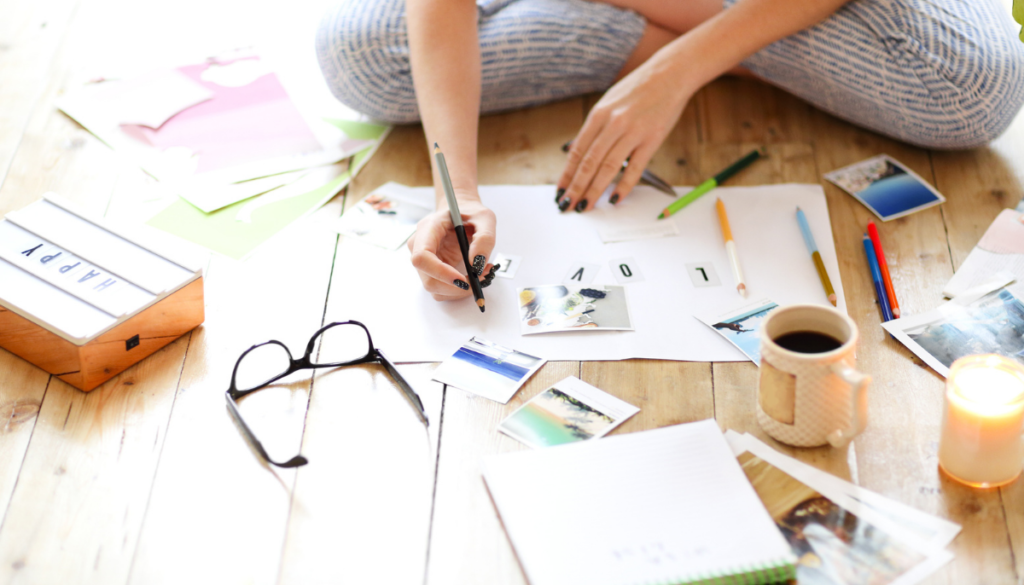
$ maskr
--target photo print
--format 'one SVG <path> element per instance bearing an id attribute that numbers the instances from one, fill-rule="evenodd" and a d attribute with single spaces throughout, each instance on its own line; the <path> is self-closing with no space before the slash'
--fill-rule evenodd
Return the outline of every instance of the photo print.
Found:
<path id="1" fill-rule="evenodd" d="M 459 348 L 451 357 L 447 359 L 435 370 L 433 380 L 470 392 L 495 401 L 505 404 L 534 373 L 543 366 L 546 360 L 507 348 L 477 337 L 473 337 Z"/>
<path id="2" fill-rule="evenodd" d="M 636 407 L 614 397 L 574 377 L 568 377 L 533 398 L 502 421 L 498 428 L 499 431 L 533 448 L 545 447 L 599 438 L 610 432 L 640 410 Z"/>
<path id="3" fill-rule="evenodd" d="M 358 238 L 371 244 L 390 250 L 398 250 L 415 231 L 417 223 L 432 211 L 418 200 L 404 194 L 409 188 L 392 183 L 388 183 L 379 188 L 353 207 L 345 211 L 335 224 L 335 230 L 344 235 Z"/>
<path id="4" fill-rule="evenodd" d="M 880 155 L 826 174 L 824 177 L 850 194 L 867 207 L 883 222 L 907 215 L 945 202 L 945 198 L 926 182 L 902 164 L 887 155 Z"/>
<path id="5" fill-rule="evenodd" d="M 694 316 L 699 320 L 713 329 L 743 352 L 752 361 L 760 367 L 760 327 L 769 313 L 779 306 L 768 298 L 752 304 L 748 304 L 723 314 Z"/>
<path id="6" fill-rule="evenodd" d="M 585 286 L 563 285 L 549 285 L 518 289 L 520 308 L 521 331 L 522 335 L 559 331 L 598 330 L 633 330 L 629 313 L 624 286 L 612 285 L 593 285 Z"/>
<path id="7" fill-rule="evenodd" d="M 968 355 L 993 353 L 1014 359 L 1024 365 L 1024 303 L 1006 289 L 1001 289 L 966 304 L 956 300 L 948 302 L 932 311 L 883 323 L 884 328 L 940 374 L 947 378 L 950 367 L 955 360 Z"/>
<path id="8" fill-rule="evenodd" d="M 824 495 L 750 452 L 744 452 L 737 457 L 742 469 L 798 559 L 796 581 L 802 585 L 841 585 L 849 583 L 885 585 L 915 581 L 917 579 L 901 579 L 929 557 L 859 517 Z"/>

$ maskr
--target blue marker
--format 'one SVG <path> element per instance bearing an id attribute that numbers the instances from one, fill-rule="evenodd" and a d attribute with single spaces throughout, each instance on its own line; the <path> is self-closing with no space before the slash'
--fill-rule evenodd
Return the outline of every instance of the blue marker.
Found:
<path id="1" fill-rule="evenodd" d="M 864 234 L 863 242 L 866 253 L 871 274 L 879 304 L 881 305 L 884 321 L 889 321 L 894 318 L 889 304 L 881 273 L 880 267 L 875 253 L 873 244 L 868 234 Z"/>

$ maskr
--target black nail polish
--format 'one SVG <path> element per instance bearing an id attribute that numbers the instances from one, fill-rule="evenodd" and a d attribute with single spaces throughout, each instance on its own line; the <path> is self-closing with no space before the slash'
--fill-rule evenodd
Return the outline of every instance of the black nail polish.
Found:
<path id="1" fill-rule="evenodd" d="M 454 281 L 454 285 L 463 290 L 467 290 L 470 288 L 468 283 L 463 281 L 459 279 L 455 279 Z"/>
<path id="2" fill-rule="evenodd" d="M 561 146 L 563 152 L 568 152 L 571 146 L 572 142 L 571 140 Z"/>
<path id="3" fill-rule="evenodd" d="M 486 260 L 485 256 L 481 255 L 474 256 L 473 264 L 473 268 L 476 275 L 480 275 L 485 265 Z"/>
<path id="4" fill-rule="evenodd" d="M 583 199 L 579 201 L 575 207 L 575 211 L 578 212 L 582 212 L 587 206 L 588 202 L 586 199 Z"/>
<path id="5" fill-rule="evenodd" d="M 489 272 L 485 278 L 489 280 L 494 278 L 496 274 L 496 271 L 498 267 L 497 265 L 492 265 L 492 266 Z"/>
<path id="6" fill-rule="evenodd" d="M 487 288 L 493 282 L 490 280 L 484 279 L 486 280 L 481 281 L 480 286 L 482 288 Z"/>
<path id="7" fill-rule="evenodd" d="M 558 206 L 561 212 L 562 211 L 563 212 L 567 210 L 571 202 L 568 198 L 566 198 L 561 201 Z"/>
<path id="8" fill-rule="evenodd" d="M 616 193 L 611 196 L 609 202 L 614 205 L 618 202 L 620 197 L 618 193 Z"/>
<path id="9" fill-rule="evenodd" d="M 555 202 L 558 203 L 564 194 L 565 193 L 565 189 L 560 188 L 556 191 L 556 195 Z"/>

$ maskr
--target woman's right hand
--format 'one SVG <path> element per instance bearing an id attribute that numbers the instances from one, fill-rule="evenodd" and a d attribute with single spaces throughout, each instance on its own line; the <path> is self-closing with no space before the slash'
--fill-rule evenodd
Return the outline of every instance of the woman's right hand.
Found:
<path id="1" fill-rule="evenodd" d="M 456 233 L 448 210 L 445 206 L 423 218 L 408 243 L 413 266 L 418 270 L 424 289 L 438 301 L 456 300 L 471 296 L 470 287 Z M 459 196 L 459 207 L 469 245 L 469 257 L 481 280 L 481 286 L 488 286 L 494 278 L 494 266 L 487 261 L 495 246 L 496 216 L 492 211 L 481 203 L 475 194 L 467 197 Z"/>

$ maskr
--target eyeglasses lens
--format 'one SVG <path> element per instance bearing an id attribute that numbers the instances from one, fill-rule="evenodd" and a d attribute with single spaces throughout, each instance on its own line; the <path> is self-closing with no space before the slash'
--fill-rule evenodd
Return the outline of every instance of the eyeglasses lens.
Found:
<path id="1" fill-rule="evenodd" d="M 245 355 L 238 364 L 235 380 L 236 388 L 241 391 L 249 390 L 263 385 L 272 379 L 288 370 L 291 358 L 287 350 L 282 346 L 275 343 L 270 343 L 256 348 Z"/>
<path id="2" fill-rule="evenodd" d="M 311 359 L 313 363 L 322 365 L 347 363 L 361 359 L 368 355 L 370 351 L 370 340 L 366 330 L 356 324 L 338 324 L 324 331 L 318 336 L 319 347 L 315 348 Z"/>

